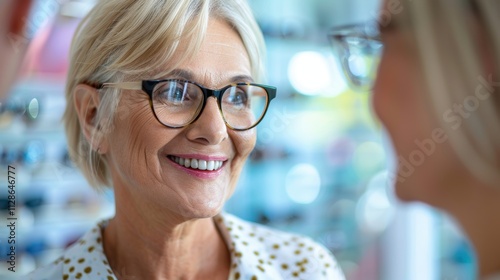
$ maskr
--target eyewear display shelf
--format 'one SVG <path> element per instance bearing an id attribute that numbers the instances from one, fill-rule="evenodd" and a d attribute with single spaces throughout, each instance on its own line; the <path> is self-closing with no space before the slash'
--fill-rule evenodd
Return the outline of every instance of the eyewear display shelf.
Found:
<path id="1" fill-rule="evenodd" d="M 89 186 L 79 171 L 77 171 L 69 159 L 65 137 L 61 120 L 65 105 L 63 90 L 63 83 L 56 83 L 30 80 L 20 83 L 0 105 L 0 178 L 2 182 L 0 190 L 0 279 L 18 279 L 38 266 L 48 263 L 59 257 L 62 251 L 76 240 L 98 220 L 113 215 L 112 193 L 100 195 Z"/>

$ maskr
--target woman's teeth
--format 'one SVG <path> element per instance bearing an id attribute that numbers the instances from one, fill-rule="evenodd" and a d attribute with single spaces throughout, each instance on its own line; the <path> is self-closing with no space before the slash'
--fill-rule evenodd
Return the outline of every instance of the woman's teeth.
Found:
<path id="1" fill-rule="evenodd" d="M 195 159 L 190 159 L 173 156 L 169 156 L 170 158 L 178 164 L 183 166 L 187 168 L 212 171 L 217 170 L 221 168 L 223 164 L 223 161 L 218 161 L 208 160 L 210 161 Z"/>

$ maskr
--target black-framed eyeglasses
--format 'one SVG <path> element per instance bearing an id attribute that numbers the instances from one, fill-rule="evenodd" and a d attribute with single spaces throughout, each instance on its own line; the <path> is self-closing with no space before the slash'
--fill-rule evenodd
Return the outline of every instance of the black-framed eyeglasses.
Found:
<path id="1" fill-rule="evenodd" d="M 167 127 L 172 128 L 182 128 L 196 121 L 203 111 L 209 97 L 216 98 L 220 111 L 226 125 L 231 129 L 238 131 L 242 131 L 250 129 L 258 125 L 265 115 L 267 111 L 270 101 L 276 97 L 276 87 L 252 83 L 236 83 L 228 85 L 220 89 L 208 89 L 194 82 L 176 79 L 164 79 L 162 80 L 147 80 L 135 82 L 109 83 L 104 83 L 99 86 L 101 88 L 111 87 L 115 88 L 133 90 L 140 90 L 146 93 L 150 98 L 150 105 L 154 115 L 158 121 Z"/>
<path id="2" fill-rule="evenodd" d="M 341 66 L 348 82 L 352 88 L 361 91 L 368 91 L 372 89 L 376 77 L 376 73 L 379 65 L 383 49 L 383 44 L 380 35 L 379 26 L 377 22 L 369 22 L 364 24 L 352 25 L 344 26 L 332 29 L 328 36 L 332 44 L 335 55 Z"/>

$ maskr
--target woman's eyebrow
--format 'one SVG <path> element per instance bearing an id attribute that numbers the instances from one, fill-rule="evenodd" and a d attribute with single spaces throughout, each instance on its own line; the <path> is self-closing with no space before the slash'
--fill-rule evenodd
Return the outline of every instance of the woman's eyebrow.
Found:
<path id="1" fill-rule="evenodd" d="M 195 75 L 191 71 L 182 69 L 173 69 L 168 76 L 182 79 L 192 81 L 196 80 L 195 79 Z M 235 75 L 237 76 L 230 77 L 229 82 L 231 83 L 246 82 L 250 83 L 254 82 L 254 79 L 249 75 Z"/>
<path id="2" fill-rule="evenodd" d="M 230 82 L 236 83 L 241 82 L 246 82 L 250 83 L 254 82 L 253 78 L 251 76 L 247 75 L 239 75 L 231 77 Z"/>
<path id="3" fill-rule="evenodd" d="M 178 78 L 179 78 L 190 81 L 194 79 L 194 74 L 190 71 L 182 69 L 175 69 L 171 71 L 168 76 L 172 76 Z"/>

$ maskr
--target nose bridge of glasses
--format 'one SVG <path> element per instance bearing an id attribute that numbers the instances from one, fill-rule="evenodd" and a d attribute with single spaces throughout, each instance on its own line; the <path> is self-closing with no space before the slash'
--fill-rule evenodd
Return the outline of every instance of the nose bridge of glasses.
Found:
<path id="1" fill-rule="evenodd" d="M 205 107 L 208 102 L 210 97 L 213 97 L 215 100 L 222 118 L 226 121 L 223 111 L 223 106 L 221 105 L 222 101 L 222 97 L 225 92 L 233 86 L 230 85 L 220 89 L 211 89 L 202 87 L 198 85 L 197 85 L 204 93 L 204 99 Z M 200 115 L 203 113 L 203 112 L 201 112 L 200 111 Z M 205 110 L 202 107 L 202 111 Z"/>
<path id="2" fill-rule="evenodd" d="M 232 86 L 227 86 L 221 89 L 210 89 L 199 86 L 205 94 L 206 99 L 208 100 L 209 97 L 213 97 L 218 100 L 220 100 L 221 97 L 226 90 Z"/>
<path id="3" fill-rule="evenodd" d="M 213 118 L 215 117 L 215 119 L 210 119 L 212 123 L 218 123 L 217 118 L 220 118 L 225 127 L 226 125 L 226 121 L 223 115 L 222 110 L 220 103 L 216 99 L 213 91 L 209 93 L 207 90 L 206 98 L 207 98 L 203 105 L 199 111 L 196 117 L 194 118 L 193 123 L 194 123 L 200 120 L 199 119 L 204 117 L 207 113 L 211 114 Z M 209 97 L 214 97 L 213 101 L 217 104 L 211 104 Z M 212 115 L 215 113 L 211 110 L 217 110 L 216 111 L 215 115 Z M 207 112 L 207 110 L 210 110 L 210 112 Z M 215 108 L 212 107 L 215 106 Z"/>
<path id="4" fill-rule="evenodd" d="M 192 84 L 195 86 L 202 92 L 203 92 L 204 98 L 203 97 L 204 100 L 202 106 L 199 111 L 197 116 L 194 121 L 195 121 L 202 115 L 209 104 L 210 99 L 208 98 L 213 97 L 215 102 L 216 102 L 217 110 L 219 113 L 220 117 L 224 120 L 222 113 L 222 109 L 220 103 L 220 97 L 225 90 L 226 89 L 221 89 L 217 90 L 206 88 L 196 84 Z"/>

